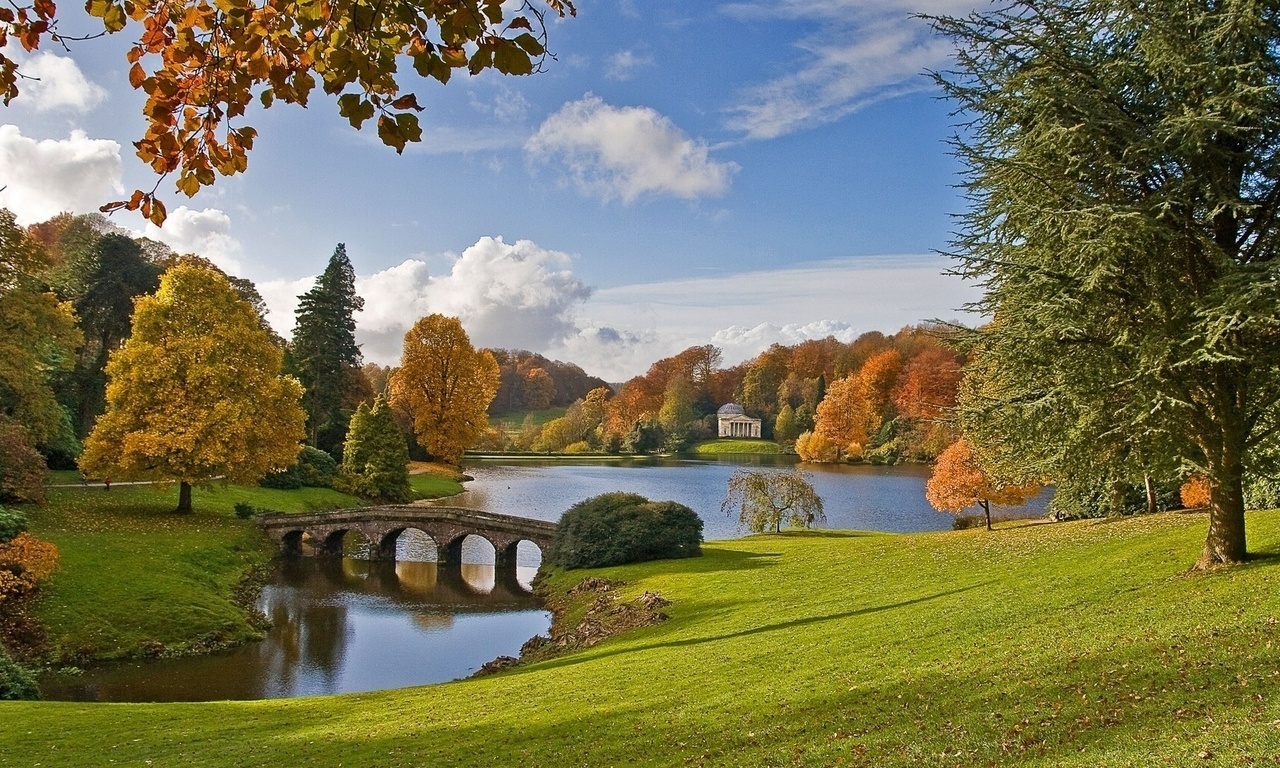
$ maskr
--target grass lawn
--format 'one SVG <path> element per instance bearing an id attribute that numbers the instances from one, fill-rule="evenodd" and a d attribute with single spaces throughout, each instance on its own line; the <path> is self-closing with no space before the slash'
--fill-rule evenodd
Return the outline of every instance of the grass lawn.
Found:
<path id="1" fill-rule="evenodd" d="M 409 479 L 412 496 L 416 499 L 434 499 L 447 497 L 461 493 L 464 489 L 461 483 L 451 477 L 432 473 L 410 474 Z"/>
<path id="2" fill-rule="evenodd" d="M 626 580 L 624 599 L 652 589 L 672 600 L 669 621 L 627 633 L 585 651 L 492 677 L 406 690 L 280 701 L 152 705 L 0 703 L 0 765 L 306 765 L 743 766 L 1230 766 L 1274 764 L 1280 741 L 1280 512 L 1249 515 L 1250 547 L 1261 556 L 1248 565 L 1202 574 L 1186 572 L 1203 544 L 1207 520 L 1201 515 L 1159 515 L 1106 523 L 1006 524 L 999 529 L 902 536 L 840 533 L 766 535 L 708 545 L 703 558 L 554 575 L 552 585 L 562 590 L 586 574 Z"/>
<path id="3" fill-rule="evenodd" d="M 695 454 L 704 455 L 739 454 L 782 454 L 782 448 L 777 442 L 757 439 L 717 439 L 696 444 L 689 451 Z"/>
<path id="4" fill-rule="evenodd" d="M 238 642 L 259 634 L 232 596 L 236 585 L 254 569 L 271 560 L 276 549 L 251 521 L 234 518 L 233 505 L 241 500 L 259 508 L 298 511 L 363 505 L 357 498 L 326 489 L 309 488 L 291 491 L 235 486 L 193 490 L 195 513 L 186 517 L 172 514 L 177 501 L 177 486 L 116 486 L 106 493 L 101 487 L 50 489 L 47 507 L 25 507 L 34 534 L 54 542 L 61 552 L 61 567 L 44 587 L 34 614 L 49 628 L 49 658 L 78 664 L 87 658 L 112 659 L 162 651 L 174 652 Z"/>
<path id="5" fill-rule="evenodd" d="M 526 418 L 531 417 L 534 424 L 540 427 L 550 421 L 564 416 L 567 411 L 567 407 L 563 406 L 525 411 L 518 411 L 501 414 L 490 418 L 493 427 L 509 433 L 517 433 L 523 426 Z"/>

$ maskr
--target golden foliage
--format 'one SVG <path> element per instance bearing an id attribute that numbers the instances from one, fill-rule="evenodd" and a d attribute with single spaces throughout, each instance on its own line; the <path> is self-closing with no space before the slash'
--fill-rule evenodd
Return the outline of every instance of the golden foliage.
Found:
<path id="1" fill-rule="evenodd" d="M 111 356 L 107 368 L 107 409 L 87 439 L 79 465 L 93 475 L 198 482 L 220 477 L 243 483 L 255 482 L 269 472 L 288 468 L 296 459 L 304 432 L 305 416 L 299 404 L 303 388 L 293 377 L 281 375 L 282 353 L 260 326 L 254 309 L 238 296 L 225 277 L 214 268 L 186 260 L 166 271 L 156 294 L 136 301 L 131 338 Z"/>
<path id="2" fill-rule="evenodd" d="M 17 599 L 33 591 L 38 583 L 46 579 L 58 568 L 59 551 L 55 545 L 24 532 L 9 541 L 0 544 L 0 603 Z"/>
<path id="3" fill-rule="evenodd" d="M 111 34 L 137 23 L 136 42 L 127 52 L 128 83 L 147 96 L 142 110 L 148 126 L 136 145 L 138 156 L 162 176 L 177 173 L 176 188 L 190 198 L 215 181 L 215 173 L 228 176 L 244 171 L 258 131 L 230 124 L 258 101 L 267 109 L 276 101 L 306 106 L 315 87 L 337 97 L 338 111 L 357 129 L 376 115 L 378 139 L 399 152 L 422 136 L 415 112 L 423 111 L 414 93 L 403 94 L 396 77 L 400 59 L 408 59 L 420 76 L 446 83 L 458 68 L 475 75 L 489 68 L 511 76 L 536 72 L 546 56 L 545 12 L 528 3 L 514 5 L 486 0 L 441 0 L 384 5 L 348 0 L 256 3 L 249 0 L 89 0 L 84 7 Z M 0 6 L 0 51 L 10 38 L 25 51 L 35 51 L 45 38 L 65 46 L 69 39 L 57 34 L 57 6 L 50 0 Z M 159 226 L 166 218 L 166 209 L 153 193 L 136 190 L 129 199 L 103 207 L 136 210 Z M 0 97 L 6 106 L 17 94 L 21 76 L 15 59 L 0 52 Z M 570 0 L 544 0 L 551 12 L 561 17 L 576 12 Z"/>
<path id="4" fill-rule="evenodd" d="M 496 394 L 499 382 L 499 368 L 492 354 L 485 350 L 476 351 L 458 319 L 433 313 L 417 321 L 405 336 L 401 364 L 390 377 L 389 384 L 392 405 L 410 414 L 418 442 L 432 457 L 455 465 L 459 463 L 464 451 L 478 441 L 488 427 L 487 409 Z"/>
<path id="5" fill-rule="evenodd" d="M 865 445 L 871 436 L 880 426 L 880 415 L 874 410 L 861 379 L 856 375 L 839 380 L 831 385 L 816 411 L 814 432 L 821 435 L 835 445 L 842 446 L 854 443 Z"/>
<path id="6" fill-rule="evenodd" d="M 796 452 L 803 461 L 818 463 L 831 463 L 839 460 L 840 456 L 839 447 L 820 433 L 807 431 L 798 436 L 795 445 Z"/>
<path id="7" fill-rule="evenodd" d="M 1211 486 L 1207 477 L 1197 474 L 1188 479 L 1179 489 L 1180 499 L 1185 509 L 1201 509 L 1208 508 L 1211 503 Z"/>

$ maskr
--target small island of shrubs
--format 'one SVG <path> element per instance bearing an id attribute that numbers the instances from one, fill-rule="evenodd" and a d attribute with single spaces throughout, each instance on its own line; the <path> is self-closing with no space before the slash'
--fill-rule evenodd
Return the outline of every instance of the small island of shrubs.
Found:
<path id="1" fill-rule="evenodd" d="M 546 558 L 551 564 L 566 569 L 601 567 L 660 559 L 693 557 L 701 554 L 703 521 L 688 507 L 672 501 L 651 501 L 636 493 L 612 492 L 589 498 L 572 506 L 561 518 L 554 543 Z"/>

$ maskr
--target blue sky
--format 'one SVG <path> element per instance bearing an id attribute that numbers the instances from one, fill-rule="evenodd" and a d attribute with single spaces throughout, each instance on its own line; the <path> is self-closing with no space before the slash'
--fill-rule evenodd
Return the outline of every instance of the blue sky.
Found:
<path id="1" fill-rule="evenodd" d="M 733 363 L 768 346 L 831 333 L 843 339 L 932 318 L 955 318 L 977 290 L 941 273 L 953 214 L 962 210 L 957 163 L 946 151 L 952 119 L 924 70 L 946 66 L 949 46 L 911 13 L 963 13 L 973 4 L 951 0 L 791 0 L 687 3 L 668 0 L 581 0 L 578 18 L 553 23 L 546 72 L 530 77 L 457 77 L 446 87 L 406 74 L 401 83 L 423 103 L 424 142 L 399 156 L 379 143 L 372 128 L 356 133 L 324 97 L 307 109 L 281 105 L 247 116 L 260 133 L 246 175 L 224 180 L 192 200 L 168 193 L 171 221 L 159 233 L 135 218 L 117 217 L 117 223 L 203 255 L 260 285 L 280 331 L 291 327 L 293 297 L 307 288 L 338 242 L 345 242 L 368 306 L 358 324 L 367 359 L 394 363 L 403 331 L 422 313 L 457 314 L 479 345 L 532 348 L 618 381 L 691 344 L 718 343 Z M 139 95 L 128 90 L 123 52 L 129 40 L 118 36 L 20 60 L 41 78 L 0 115 L 0 200 L 28 223 L 62 210 L 87 211 L 123 190 L 155 183 L 129 146 L 143 131 Z M 63 30 L 91 29 L 91 22 L 72 10 Z"/>

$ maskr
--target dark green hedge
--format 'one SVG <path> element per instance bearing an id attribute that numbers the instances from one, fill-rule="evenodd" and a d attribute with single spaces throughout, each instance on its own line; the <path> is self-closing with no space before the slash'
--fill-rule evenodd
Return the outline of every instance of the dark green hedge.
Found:
<path id="1" fill-rule="evenodd" d="M 653 502 L 638 494 L 615 492 L 590 498 L 571 507 L 561 518 L 555 541 L 548 556 L 549 563 L 566 569 L 608 566 L 659 559 L 700 556 L 703 522 L 691 508 L 671 501 Z"/>

